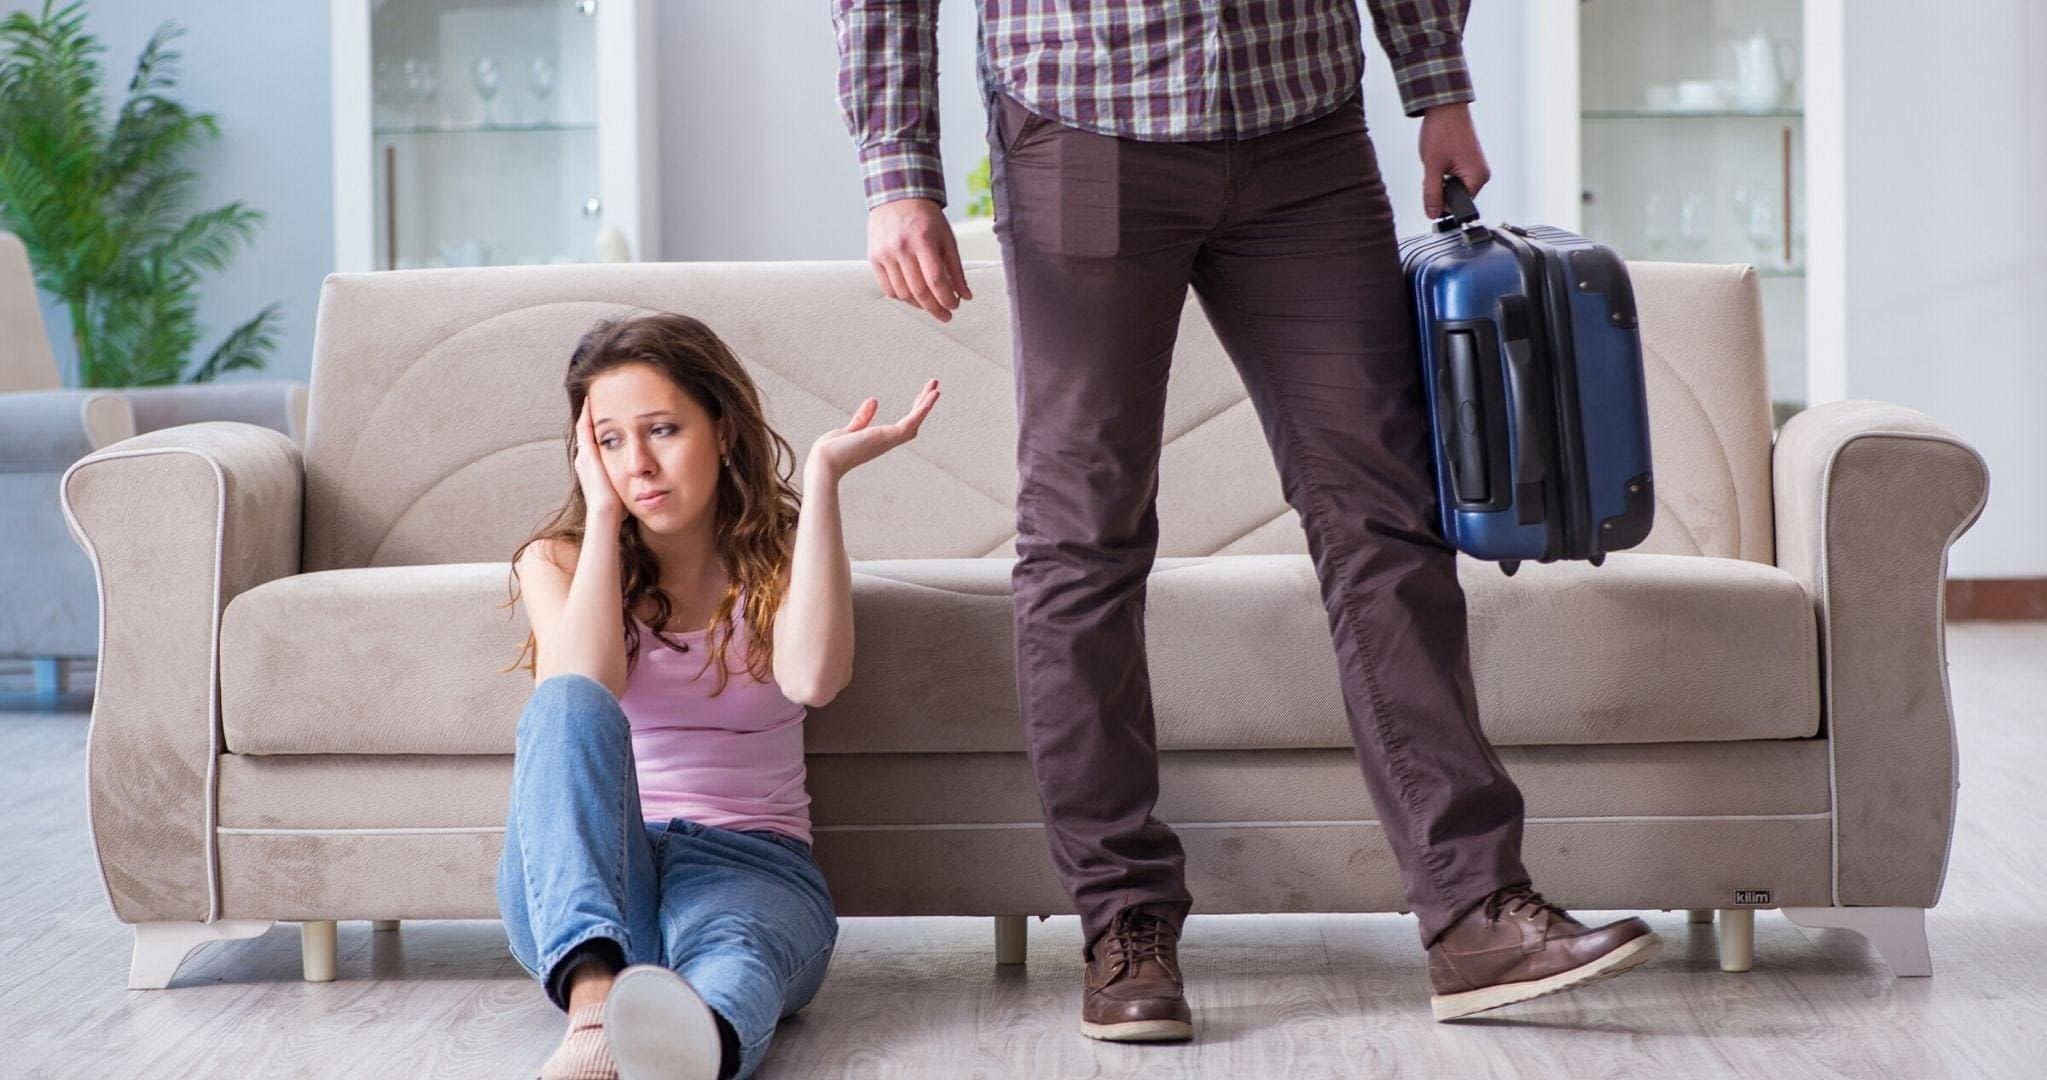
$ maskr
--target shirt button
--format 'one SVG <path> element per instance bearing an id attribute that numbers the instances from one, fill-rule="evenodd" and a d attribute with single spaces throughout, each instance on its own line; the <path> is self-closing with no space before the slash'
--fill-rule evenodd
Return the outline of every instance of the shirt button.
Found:
<path id="1" fill-rule="evenodd" d="M 1237 21 L 1237 9 L 1233 6 L 1224 6 L 1220 12 L 1224 21 L 1233 23 Z"/>

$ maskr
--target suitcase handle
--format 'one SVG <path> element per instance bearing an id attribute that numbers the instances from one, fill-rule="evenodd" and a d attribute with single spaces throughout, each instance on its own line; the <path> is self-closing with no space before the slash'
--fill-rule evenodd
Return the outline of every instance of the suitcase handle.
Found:
<path id="1" fill-rule="evenodd" d="M 1490 238 L 1490 231 L 1479 222 L 1481 216 L 1467 187 L 1459 177 L 1447 174 L 1443 179 L 1444 214 L 1435 220 L 1435 231 L 1441 233 L 1461 229 L 1467 241 L 1474 244 Z"/>
<path id="2" fill-rule="evenodd" d="M 1515 459 L 1514 496 L 1519 509 L 1518 524 L 1533 524 L 1547 517 L 1547 489 L 1557 436 L 1548 368 L 1535 348 L 1534 327 L 1530 319 L 1526 299 L 1518 295 L 1501 298 L 1502 350 L 1511 400 L 1521 403 L 1520 422 L 1515 425 L 1514 455 Z"/>
<path id="3" fill-rule="evenodd" d="M 1452 330 L 1444 336 L 1445 358 L 1448 378 L 1447 397 L 1443 399 L 1440 425 L 1447 433 L 1453 491 L 1459 503 L 1487 503 L 1493 498 L 1486 426 L 1488 408 L 1480 366 L 1482 362 L 1475 333 L 1471 330 Z"/>

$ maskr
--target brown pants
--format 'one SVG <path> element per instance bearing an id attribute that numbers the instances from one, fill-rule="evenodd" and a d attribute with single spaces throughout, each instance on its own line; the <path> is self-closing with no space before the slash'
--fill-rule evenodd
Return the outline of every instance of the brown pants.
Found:
<path id="1" fill-rule="evenodd" d="M 1020 707 L 1055 864 L 1077 907 L 1090 948 L 1120 909 L 1139 905 L 1179 924 L 1191 907 L 1180 841 L 1153 813 L 1158 790 L 1154 721 L 1143 635 L 1145 589 L 1159 537 L 1155 504 L 1168 369 L 1190 284 L 1247 388 L 1274 456 L 1288 503 L 1299 513 L 1329 618 L 1346 708 L 1366 784 L 1398 864 L 1425 943 L 1497 888 L 1529 881 L 1520 859 L 1522 796 L 1479 729 L 1469 666 L 1464 599 L 1450 548 L 1435 531 L 1427 423 L 1393 218 L 1357 97 L 1327 116 L 1262 138 L 1181 143 L 1142 142 L 1083 131 L 1034 114 L 1000 93 L 990 104 L 992 180 L 1015 332 L 1014 374 L 1018 413 L 1018 557 L 1013 576 Z"/>

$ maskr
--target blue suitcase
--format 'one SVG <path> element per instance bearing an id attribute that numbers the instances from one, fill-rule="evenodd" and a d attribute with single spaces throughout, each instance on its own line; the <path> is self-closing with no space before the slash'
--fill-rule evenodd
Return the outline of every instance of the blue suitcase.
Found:
<path id="1" fill-rule="evenodd" d="M 1419 353 L 1430 419 L 1441 530 L 1454 547 L 1476 557 L 1498 561 L 1510 576 L 1524 560 L 1586 559 L 1598 565 L 1607 552 L 1639 544 L 1650 532 L 1654 505 L 1648 418 L 1636 308 L 1625 264 L 1612 250 L 1570 232 L 1546 226 L 1484 226 L 1464 184 L 1452 177 L 1445 182 L 1446 212 L 1432 233 L 1401 242 L 1402 264 L 1413 292 Z"/>

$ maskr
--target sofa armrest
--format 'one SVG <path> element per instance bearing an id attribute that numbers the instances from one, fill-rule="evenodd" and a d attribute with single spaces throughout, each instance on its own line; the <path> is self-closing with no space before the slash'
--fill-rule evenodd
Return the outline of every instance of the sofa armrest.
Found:
<path id="1" fill-rule="evenodd" d="M 1835 812 L 1834 902 L 1838 905 L 1929 907 L 1940 897 L 1952 832 L 1958 771 L 1944 647 L 1944 590 L 1947 550 L 1980 514 L 1988 494 L 1988 470 L 1980 454 L 1945 427 L 1918 411 L 1879 402 L 1842 400 L 1795 415 L 1778 434 L 1773 457 L 1777 564 L 1802 579 L 1816 600 L 1821 646 L 1824 714 L 1832 764 Z"/>
<path id="2" fill-rule="evenodd" d="M 95 566 L 100 606 L 99 664 L 87 754 L 89 812 L 97 855 L 111 905 L 123 922 L 212 920 L 220 909 L 214 832 L 216 761 L 221 745 L 217 691 L 219 614 L 236 595 L 264 582 L 298 572 L 304 472 L 298 446 L 280 432 L 241 423 L 216 422 L 177 427 L 141 435 L 85 457 L 65 472 L 60 486 L 66 521 Z"/>
<path id="3" fill-rule="evenodd" d="M 99 390 L 49 390 L 0 393 L 0 472 L 60 472 L 86 454 L 135 434 L 135 419 L 129 402 L 118 393 Z"/>
<path id="4" fill-rule="evenodd" d="M 306 387 L 298 382 L 269 380 L 122 389 L 134 409 L 136 433 L 145 433 L 180 425 L 216 421 L 231 421 L 258 425 L 284 433 L 303 446 L 306 405 Z"/>

